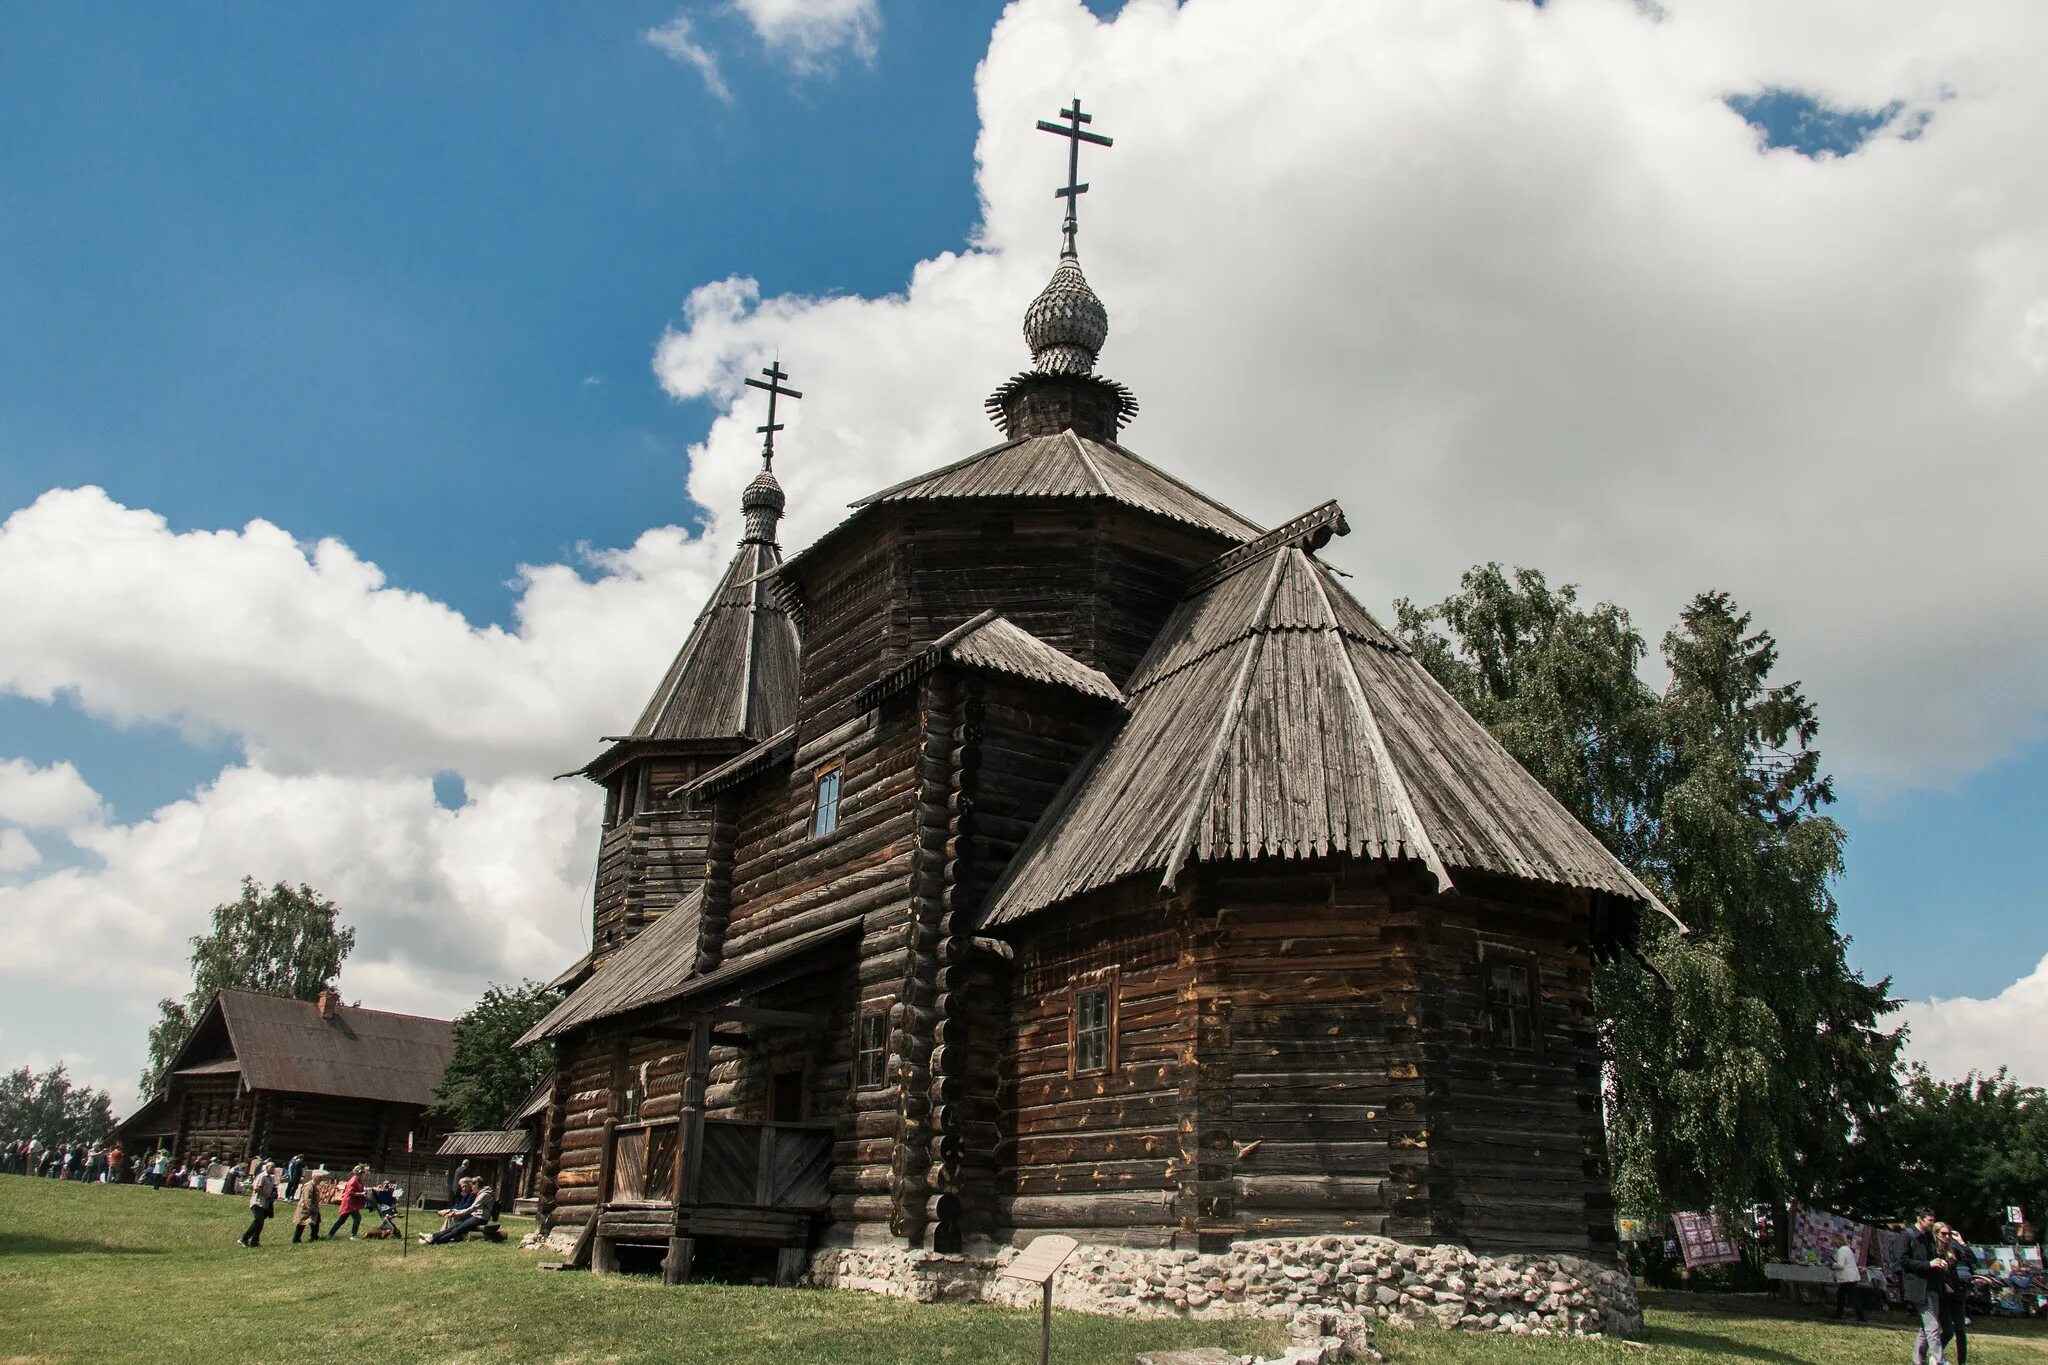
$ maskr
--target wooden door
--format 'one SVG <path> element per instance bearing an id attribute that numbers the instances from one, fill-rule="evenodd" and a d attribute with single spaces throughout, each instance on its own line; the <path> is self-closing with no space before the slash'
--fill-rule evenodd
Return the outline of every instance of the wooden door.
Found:
<path id="1" fill-rule="evenodd" d="M 646 1129 L 633 1129 L 615 1132 L 610 1199 L 614 1201 L 640 1201 L 646 1198 L 646 1164 L 648 1137 Z"/>

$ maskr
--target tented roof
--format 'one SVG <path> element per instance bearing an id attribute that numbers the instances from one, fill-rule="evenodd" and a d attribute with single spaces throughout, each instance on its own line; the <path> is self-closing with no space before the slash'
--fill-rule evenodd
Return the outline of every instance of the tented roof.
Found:
<path id="1" fill-rule="evenodd" d="M 990 924 L 1011 923 L 1058 902 L 1142 872 L 1171 883 L 1188 862 L 1339 855 L 1421 862 L 1447 884 L 1452 869 L 1466 868 L 1605 892 L 1661 908 L 1654 894 L 1586 830 L 1336 582 L 1330 570 L 1299 546 L 1287 546 L 1214 583 L 1178 607 L 1127 686 L 1129 718 L 1069 786 L 1019 854 L 992 900 Z"/>

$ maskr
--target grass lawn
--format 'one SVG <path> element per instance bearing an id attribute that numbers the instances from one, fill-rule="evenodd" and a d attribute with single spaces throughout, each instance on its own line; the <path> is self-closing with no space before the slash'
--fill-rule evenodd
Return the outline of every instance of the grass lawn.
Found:
<path id="1" fill-rule="evenodd" d="M 378 1361 L 718 1362 L 722 1365 L 889 1362 L 1031 1362 L 1036 1356 L 1036 1315 L 984 1307 L 930 1307 L 856 1293 L 701 1285 L 666 1289 L 652 1278 L 541 1273 L 537 1253 L 479 1243 L 401 1252 L 396 1241 L 292 1246 L 289 1227 L 273 1222 L 255 1252 L 233 1245 L 247 1219 L 238 1199 L 0 1177 L 0 1365 L 28 1362 Z M 1399 1365 L 1538 1361 L 1793 1362 L 1900 1365 L 1911 1351 L 1903 1317 L 1862 1329 L 1819 1321 L 1752 1297 L 1652 1295 L 1648 1352 L 1614 1344 L 1389 1330 L 1381 1332 L 1381 1348 Z M 1062 1314 L 1056 1319 L 1054 1358 L 1066 1362 L 1129 1362 L 1141 1350 L 1207 1343 L 1246 1351 L 1280 1344 L 1268 1325 L 1126 1322 Z M 1982 1323 L 1972 1336 L 1972 1358 L 1984 1365 L 2048 1365 L 2048 1334 L 2036 1326 Z"/>

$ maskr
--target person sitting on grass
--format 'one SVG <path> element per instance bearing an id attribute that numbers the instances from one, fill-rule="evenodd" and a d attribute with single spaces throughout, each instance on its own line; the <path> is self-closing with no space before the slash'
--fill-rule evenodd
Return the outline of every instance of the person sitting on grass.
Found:
<path id="1" fill-rule="evenodd" d="M 467 1187 L 468 1203 L 445 1211 L 443 1217 L 449 1220 L 442 1230 L 430 1236 L 423 1236 L 418 1240 L 423 1244 L 442 1244 L 459 1240 L 487 1226 L 496 1213 L 495 1197 L 489 1186 L 474 1178 L 468 1178 L 462 1183 Z"/>
<path id="2" fill-rule="evenodd" d="M 352 1241 L 357 1238 L 360 1228 L 362 1210 L 367 1202 L 362 1178 L 368 1168 L 363 1165 L 357 1165 L 351 1171 L 339 1194 L 337 1212 L 327 1234 L 328 1241 L 335 1240 L 343 1220 L 350 1220 L 351 1224 L 349 1236 Z"/>

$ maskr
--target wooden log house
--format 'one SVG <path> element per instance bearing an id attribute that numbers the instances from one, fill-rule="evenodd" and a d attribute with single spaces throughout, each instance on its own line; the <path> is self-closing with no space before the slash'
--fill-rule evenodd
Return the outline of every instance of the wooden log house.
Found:
<path id="1" fill-rule="evenodd" d="M 453 1051 L 452 1022 L 345 1005 L 330 988 L 314 1002 L 233 989 L 216 992 L 166 1072 L 163 1090 L 116 1129 L 139 1152 L 148 1144 L 163 1144 L 180 1160 L 210 1156 L 229 1163 L 253 1156 L 284 1162 L 297 1153 L 336 1172 L 362 1162 L 400 1179 L 408 1168 L 407 1135 L 416 1134 L 414 1174 L 425 1178 L 438 1171 L 425 1115 Z"/>
<path id="2" fill-rule="evenodd" d="M 1594 957 L 1624 943 L 1656 898 L 1496 743 L 1352 597 L 1315 552 L 1348 524 L 1333 502 L 1268 531 L 1140 458 L 1118 440 L 1136 404 L 1094 369 L 1108 317 L 1070 252 L 1024 319 L 1034 364 L 989 399 L 1002 443 L 863 500 L 840 526 L 780 563 L 767 501 L 748 489 L 748 540 L 657 696 L 701 696 L 696 730 L 630 739 L 586 770 L 610 791 L 595 936 L 607 958 L 528 1038 L 555 1040 L 560 1061 L 541 1129 L 540 1214 L 605 1270 L 637 1246 L 680 1280 L 707 1241 L 776 1247 L 785 1280 L 816 1246 L 874 1242 L 947 1250 L 1060 1230 L 1091 1241 L 1215 1250 L 1245 1237 L 1355 1232 L 1500 1250 L 1589 1251 L 1613 1242 L 1590 975 Z M 710 655 L 714 631 L 781 651 Z M 634 845 L 619 832 L 641 819 L 670 832 Z"/>

